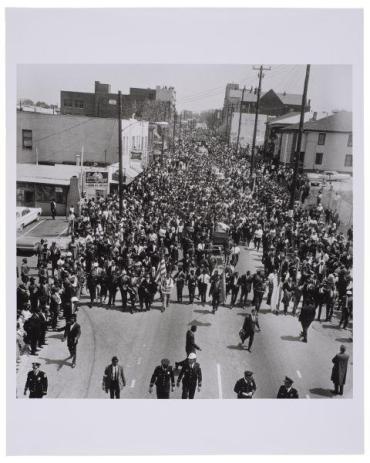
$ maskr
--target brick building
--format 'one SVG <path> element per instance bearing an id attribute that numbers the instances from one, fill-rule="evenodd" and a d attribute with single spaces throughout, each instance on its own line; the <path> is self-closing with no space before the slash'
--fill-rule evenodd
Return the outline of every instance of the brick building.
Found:
<path id="1" fill-rule="evenodd" d="M 174 116 L 176 100 L 174 87 L 162 87 L 158 86 L 154 89 L 130 88 L 129 94 L 122 94 L 122 118 L 127 119 L 134 117 L 142 118 L 146 120 L 155 122 L 161 120 L 170 121 Z M 63 115 L 81 115 L 91 117 L 116 118 L 118 113 L 118 93 L 111 93 L 111 86 L 95 80 L 95 86 L 94 93 L 61 90 L 60 113 Z"/>

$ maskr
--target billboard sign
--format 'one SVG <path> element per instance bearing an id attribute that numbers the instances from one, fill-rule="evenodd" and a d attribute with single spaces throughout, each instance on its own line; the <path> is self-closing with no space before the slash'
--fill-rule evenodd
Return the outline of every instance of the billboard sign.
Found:
<path id="1" fill-rule="evenodd" d="M 136 150 L 131 150 L 131 154 L 130 158 L 133 160 L 142 160 L 142 151 Z"/>
<path id="2" fill-rule="evenodd" d="M 85 172 L 85 183 L 90 186 L 95 185 L 102 186 L 106 186 L 108 183 L 108 172 L 106 171 L 89 171 Z"/>

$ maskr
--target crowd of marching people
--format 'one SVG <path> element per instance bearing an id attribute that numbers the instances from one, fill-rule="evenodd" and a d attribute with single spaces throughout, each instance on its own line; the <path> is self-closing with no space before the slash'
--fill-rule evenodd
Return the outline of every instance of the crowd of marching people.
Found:
<path id="1" fill-rule="evenodd" d="M 312 209 L 304 207 L 305 198 L 290 212 L 289 199 L 293 173 L 291 169 L 260 161 L 256 163 L 254 176 L 249 176 L 249 160 L 215 138 L 210 137 L 204 149 L 200 150 L 197 143 L 190 139 L 177 142 L 175 153 L 163 160 L 154 162 L 125 189 L 122 214 L 119 213 L 118 195 L 94 198 L 83 197 L 70 212 L 68 231 L 71 237 L 67 250 L 61 250 L 56 242 L 41 241 L 37 247 L 37 276 L 31 269 L 25 257 L 19 269 L 19 282 L 17 290 L 17 343 L 20 353 L 28 345 L 32 355 L 44 344 L 46 330 L 56 330 L 64 318 L 66 322 L 77 309 L 83 297 L 88 296 L 90 307 L 101 304 L 131 313 L 151 310 L 158 292 L 161 299 L 161 311 L 168 307 L 172 290 L 176 288 L 176 301 L 183 304 L 185 292 L 187 302 L 192 303 L 196 297 L 203 305 L 211 298 L 213 313 L 222 302 L 230 307 L 252 303 L 257 315 L 265 295 L 267 305 L 277 314 L 299 314 L 302 330 L 302 340 L 307 342 L 307 330 L 314 317 L 332 322 L 334 310 L 341 310 L 340 326 L 346 328 L 352 315 L 352 228 L 345 234 L 340 231 L 339 218 L 323 207 L 320 200 Z M 237 266 L 241 245 L 261 251 L 262 267 L 253 274 L 249 272 L 238 275 Z M 224 227 L 230 240 L 223 242 L 221 256 L 214 255 L 213 237 L 218 226 Z M 303 176 L 299 181 L 303 191 L 307 191 Z M 219 266 L 219 257 L 223 259 L 223 267 Z"/>

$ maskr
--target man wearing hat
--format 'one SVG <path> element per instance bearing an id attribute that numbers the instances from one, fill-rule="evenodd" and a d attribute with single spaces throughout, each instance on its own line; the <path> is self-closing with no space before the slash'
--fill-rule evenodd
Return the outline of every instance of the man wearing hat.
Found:
<path id="1" fill-rule="evenodd" d="M 47 394 L 48 384 L 47 376 L 44 372 L 40 370 L 41 363 L 38 361 L 32 363 L 32 370 L 28 372 L 25 386 L 24 391 L 24 395 L 26 395 L 28 390 L 30 391 L 29 398 L 43 398 L 43 396 Z"/>
<path id="2" fill-rule="evenodd" d="M 343 395 L 343 387 L 345 383 L 347 370 L 348 366 L 349 356 L 346 352 L 346 347 L 342 344 L 340 347 L 340 351 L 332 360 L 333 366 L 332 370 L 331 379 L 334 384 L 334 394 Z"/>
<path id="3" fill-rule="evenodd" d="M 194 396 L 197 384 L 198 382 L 198 392 L 200 392 L 202 383 L 202 374 L 200 366 L 196 361 L 196 353 L 190 353 L 188 357 L 187 363 L 183 365 L 177 381 L 177 386 L 178 388 L 182 379 L 182 399 L 194 399 Z"/>
<path id="4" fill-rule="evenodd" d="M 63 341 L 67 340 L 67 345 L 70 353 L 70 357 L 72 357 L 72 368 L 76 367 L 77 344 L 81 334 L 81 329 L 79 325 L 76 320 L 77 319 L 76 314 L 72 314 L 67 322 L 65 329 Z"/>
<path id="5" fill-rule="evenodd" d="M 251 399 L 253 396 L 256 390 L 256 386 L 255 382 L 253 378 L 253 372 L 249 371 L 245 371 L 244 373 L 244 377 L 238 380 L 235 385 L 234 387 L 234 391 L 237 395 L 238 400 L 239 399 Z"/>
<path id="6" fill-rule="evenodd" d="M 292 379 L 286 376 L 284 380 L 284 384 L 280 387 L 277 396 L 278 399 L 297 399 L 299 398 L 298 393 L 296 389 L 292 387 L 293 381 Z"/>
<path id="7" fill-rule="evenodd" d="M 105 368 L 103 379 L 103 389 L 106 393 L 110 392 L 110 398 L 113 399 L 115 398 L 118 399 L 120 398 L 120 391 L 126 386 L 126 382 L 124 374 L 123 367 L 119 363 L 117 356 L 113 356 L 112 359 L 112 363 Z"/>
<path id="8" fill-rule="evenodd" d="M 173 393 L 175 385 L 173 369 L 168 359 L 161 359 L 161 365 L 156 367 L 151 378 L 149 389 L 149 393 L 152 393 L 152 389 L 154 384 L 156 385 L 157 399 L 169 399 L 170 391 Z"/>

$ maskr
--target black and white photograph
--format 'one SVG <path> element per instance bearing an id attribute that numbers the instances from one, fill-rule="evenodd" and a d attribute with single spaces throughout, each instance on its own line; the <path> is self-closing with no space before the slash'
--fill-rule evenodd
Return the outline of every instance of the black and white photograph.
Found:
<path id="1" fill-rule="evenodd" d="M 352 91 L 351 66 L 248 64 L 232 65 L 19 65 L 17 85 L 17 397 L 39 398 L 152 399 L 312 399 L 329 398 L 338 400 L 352 397 L 353 331 L 353 171 Z"/>
<path id="2" fill-rule="evenodd" d="M 6 328 L 7 448 L 8 455 L 133 455 L 357 454 L 364 451 L 365 341 L 365 231 L 364 80 L 363 10 L 349 4 L 347 9 L 327 8 L 236 7 L 232 4 L 218 7 L 138 7 L 126 8 L 109 1 L 96 7 L 80 0 L 72 7 L 9 8 L 6 13 L 6 115 L 4 183 L 4 279 Z"/>

